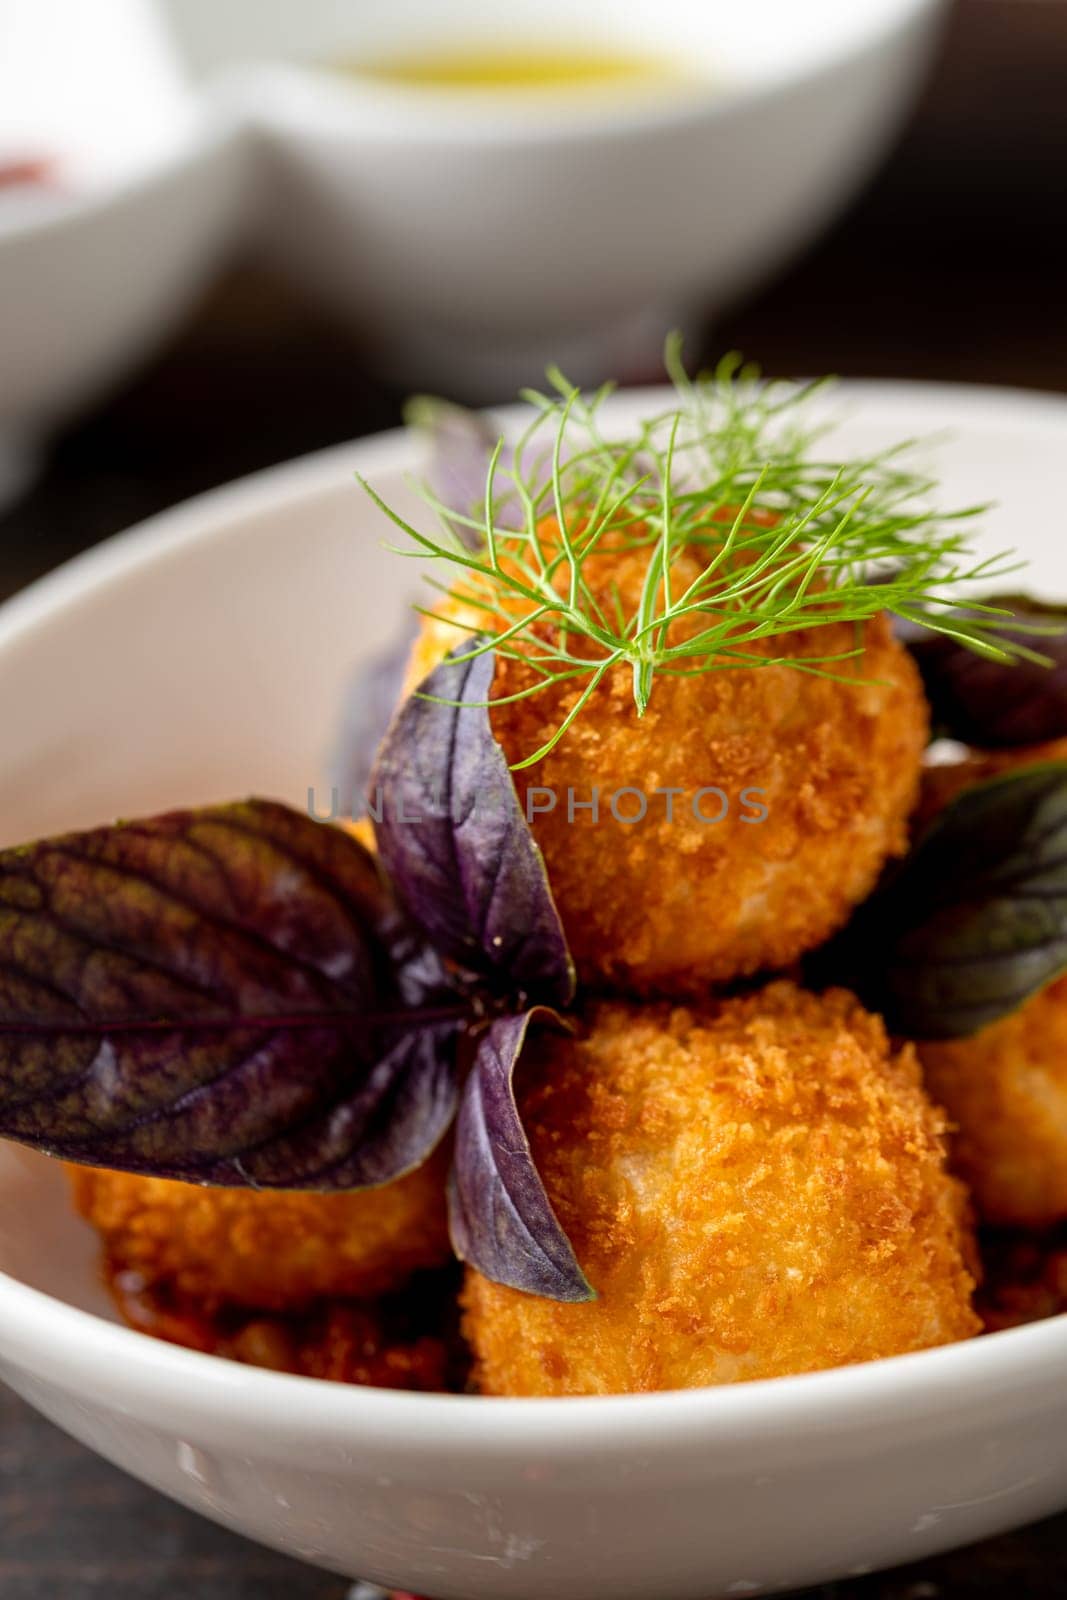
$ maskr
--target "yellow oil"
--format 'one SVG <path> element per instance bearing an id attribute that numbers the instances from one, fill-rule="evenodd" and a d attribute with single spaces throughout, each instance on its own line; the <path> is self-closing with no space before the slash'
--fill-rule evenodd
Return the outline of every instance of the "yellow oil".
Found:
<path id="1" fill-rule="evenodd" d="M 415 53 L 373 63 L 338 62 L 339 69 L 404 87 L 473 92 L 585 92 L 591 90 L 637 91 L 667 86 L 689 76 L 678 64 L 665 59 L 614 49 L 588 50 L 513 46 Z"/>

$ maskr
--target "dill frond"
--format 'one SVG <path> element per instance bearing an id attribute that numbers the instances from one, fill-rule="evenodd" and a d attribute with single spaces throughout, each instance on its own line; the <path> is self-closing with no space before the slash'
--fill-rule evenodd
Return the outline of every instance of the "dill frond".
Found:
<path id="1" fill-rule="evenodd" d="M 608 670 L 630 666 L 636 714 L 645 714 L 657 677 L 783 664 L 810 673 L 862 682 L 848 666 L 863 648 L 794 657 L 774 650 L 775 639 L 848 622 L 858 627 L 882 611 L 962 641 L 979 653 L 1008 662 L 1034 653 L 998 634 L 1013 623 L 1010 610 L 969 599 L 960 613 L 959 590 L 972 583 L 991 583 L 1019 569 L 1013 552 L 980 560 L 969 546 L 968 529 L 982 505 L 944 514 L 931 506 L 937 482 L 907 466 L 914 440 L 862 460 L 839 461 L 824 448 L 828 426 L 812 422 L 810 404 L 827 380 L 802 386 L 761 381 L 758 370 L 727 357 L 713 373 L 690 380 L 674 338 L 665 355 L 677 400 L 619 439 L 600 424 L 609 385 L 587 397 L 551 368 L 546 392 L 524 391 L 533 419 L 509 452 L 502 439 L 488 460 L 483 494 L 469 507 L 446 506 L 425 486 L 416 486 L 439 522 L 430 534 L 407 522 L 361 479 L 370 497 L 415 546 L 399 553 L 431 556 L 453 575 L 433 587 L 470 608 L 478 623 L 451 622 L 471 635 L 465 660 L 491 650 L 526 663 L 533 681 L 515 699 L 569 684 L 577 694 L 549 740 L 515 766 L 529 767 L 550 751 L 589 702 Z M 638 606 L 628 612 L 615 585 L 608 597 L 594 593 L 586 569 L 610 537 L 610 551 L 641 551 L 646 562 Z M 699 556 L 699 571 L 686 585 L 675 581 L 679 553 Z"/>

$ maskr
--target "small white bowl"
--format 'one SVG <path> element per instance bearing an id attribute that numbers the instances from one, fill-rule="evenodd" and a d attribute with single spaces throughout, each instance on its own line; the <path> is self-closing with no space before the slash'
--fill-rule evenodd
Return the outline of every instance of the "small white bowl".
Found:
<path id="1" fill-rule="evenodd" d="M 330 1568 L 448 1600 L 696 1600 L 804 1585 L 920 1558 L 1067 1506 L 1067 1317 L 943 1349 L 817 1375 L 683 1393 L 562 1401 L 510 1401 L 349 1388 L 253 1370 L 167 1346 L 117 1326 L 96 1275 L 94 1239 L 72 1214 L 62 1173 L 46 1159 L 0 1145 L 0 1372 L 14 1388 L 79 1439 L 173 1497 L 260 1541 Z M 76 561 L 4 608 L 0 618 L 0 715 L 6 754 L 0 778 L 0 843 L 148 810 L 260 792 L 303 804 L 324 773 L 338 706 L 354 660 L 389 635 L 409 594 L 410 566 L 380 548 L 388 528 L 351 481 L 357 469 L 410 509 L 402 474 L 417 465 L 413 439 L 400 432 L 331 451 L 202 498 Z M 983 545 L 1017 545 L 1033 564 L 1026 581 L 1047 594 L 1067 592 L 1067 557 L 1056 524 L 1059 491 L 1049 474 L 1067 447 L 1067 402 L 990 391 L 846 385 L 842 448 L 863 453 L 919 432 L 953 430 L 939 454 L 946 506 L 998 498 Z M 625 421 L 660 405 L 662 394 L 620 395 L 609 416 Z"/>
<path id="2" fill-rule="evenodd" d="M 163 0 L 188 58 L 200 72 L 243 69 L 219 88 L 263 134 L 270 158 L 273 202 L 262 212 L 267 238 L 290 268 L 347 314 L 372 342 L 384 370 L 397 380 L 497 399 L 541 378 L 546 360 L 555 358 L 578 383 L 656 371 L 666 329 L 693 324 L 763 277 L 812 239 L 867 176 L 904 114 L 928 57 L 943 0 L 663 0 L 595 1 L 576 9 L 571 0 L 515 0 L 496 8 L 466 0 L 396 0 L 378 8 L 305 0 L 298 7 L 264 6 L 257 0 Z M 467 44 L 486 47 L 510 38 L 551 48 L 606 45 L 674 60 L 694 78 L 652 94 L 543 99 L 435 90 L 330 74 L 323 65 L 341 58 L 370 62 Z"/>
<path id="3" fill-rule="evenodd" d="M 92 8 L 65 0 L 0 0 L 0 165 L 23 157 L 47 164 L 49 182 L 39 188 L 0 189 L 0 501 L 16 488 L 21 459 L 45 432 L 120 377 L 170 333 L 240 228 L 250 188 L 246 135 L 192 91 L 150 0 L 95 0 Z"/>
<path id="4" fill-rule="evenodd" d="M 233 128 L 211 120 L 137 174 L 25 213 L 5 226 L 0 217 L 0 312 L 4 321 L 0 367 L 0 436 L 33 440 L 120 377 L 166 338 L 207 280 L 237 230 L 246 206 L 242 139 Z"/>

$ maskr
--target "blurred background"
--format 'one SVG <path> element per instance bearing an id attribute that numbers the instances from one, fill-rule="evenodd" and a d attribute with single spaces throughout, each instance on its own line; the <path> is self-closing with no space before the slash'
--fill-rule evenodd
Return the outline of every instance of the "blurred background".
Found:
<path id="1" fill-rule="evenodd" d="M 420 368 L 411 340 L 426 316 L 404 310 L 408 333 L 395 351 L 371 338 L 385 313 L 361 321 L 316 279 L 296 271 L 248 220 L 249 189 L 267 181 L 259 170 L 217 178 L 212 204 L 234 230 L 184 267 L 188 304 L 172 294 L 164 316 L 137 327 L 111 373 L 108 357 L 54 398 L 47 388 L 85 323 L 105 320 L 78 300 L 79 287 L 108 253 L 101 219 L 69 283 L 80 239 L 53 243 L 66 259 L 55 264 L 38 247 L 39 237 L 62 232 L 64 205 L 85 208 L 74 175 L 64 175 L 58 215 L 30 219 L 10 183 L 0 210 L 0 462 L 5 446 L 27 488 L 0 516 L 0 590 L 8 593 L 84 547 L 185 496 L 290 456 L 395 424 L 412 385 L 469 394 L 488 400 L 510 399 L 520 381 L 536 380 L 555 347 L 552 328 L 525 362 L 506 355 L 499 376 L 442 365 L 435 347 Z M 1067 0 L 958 0 L 945 17 L 931 76 L 916 59 L 866 160 L 874 163 L 896 117 L 910 119 L 886 162 L 848 205 L 849 179 L 843 192 L 816 202 L 815 243 L 776 238 L 720 292 L 712 259 L 702 297 L 700 247 L 694 244 L 696 283 L 661 315 L 685 320 L 690 357 L 704 361 L 735 347 L 776 375 L 819 372 L 1023 385 L 1055 390 L 1067 387 L 1067 233 L 1062 222 L 1067 173 Z M 161 271 L 151 240 L 181 231 L 182 207 L 170 192 L 162 220 L 152 215 L 127 242 L 108 279 L 108 297 L 125 303 Z M 662 323 L 652 316 L 646 342 L 596 351 L 577 377 L 655 378 Z M 195 137 L 239 162 L 249 155 L 223 124 L 248 84 L 238 84 Z M 7 8 L 103 10 L 112 0 L 0 0 L 0 27 Z M 734 202 L 715 212 L 713 232 L 730 232 L 748 201 L 743 173 L 734 179 Z M 780 114 L 773 106 L 728 129 L 740 147 Z M 4 124 L 3 45 L 0 41 L 0 161 L 13 165 L 19 146 Z M 289 191 L 265 196 L 275 228 L 296 230 Z M 429 299 L 436 298 L 432 217 L 419 254 L 429 265 Z M 795 139 L 809 107 L 788 104 L 783 137 Z M 703 208 L 704 196 L 690 186 L 677 201 L 682 214 Z M 614 270 L 610 259 L 580 269 L 601 275 L 599 296 Z M 38 254 L 10 264 L 29 234 Z M 569 221 L 560 214 L 553 238 L 565 239 Z M 656 247 L 666 257 L 676 248 L 669 233 Z M 501 203 L 501 228 L 515 227 L 509 208 Z M 889 48 L 875 41 L 874 71 Z"/>
<path id="2" fill-rule="evenodd" d="M 694 364 L 738 348 L 775 376 L 817 373 L 1014 385 L 1067 392 L 1067 0 L 811 0 L 811 4 L 592 6 L 577 35 L 571 7 L 533 6 L 519 35 L 531 77 L 571 77 L 562 87 L 516 80 L 515 57 L 480 49 L 477 73 L 496 82 L 468 85 L 445 48 L 463 6 L 222 0 L 0 0 L 0 597 L 9 595 L 82 549 L 181 499 L 261 467 L 398 423 L 405 395 L 418 386 L 477 401 L 503 401 L 557 356 L 577 380 L 654 381 L 664 329 L 682 325 Z M 8 1397 L 0 1398 L 0 1591 L 6 1600 L 277 1596 L 341 1600 L 344 1585 L 238 1543 L 112 1472 Z M 1067 1527 L 1056 1522 L 904 1573 L 832 1586 L 836 1600 L 1062 1593 Z M 401 56 L 389 27 L 437 15 L 436 53 Z M 666 53 L 651 61 L 644 42 L 653 25 Z M 614 14 L 617 28 L 607 53 L 600 24 Z"/>

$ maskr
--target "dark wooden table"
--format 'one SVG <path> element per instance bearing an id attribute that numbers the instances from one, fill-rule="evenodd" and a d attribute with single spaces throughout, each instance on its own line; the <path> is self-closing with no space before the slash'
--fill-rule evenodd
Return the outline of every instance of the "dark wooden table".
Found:
<path id="1" fill-rule="evenodd" d="M 849 217 L 790 274 L 709 331 L 706 354 L 737 347 L 775 373 L 816 372 L 993 382 L 1067 390 L 1067 0 L 960 0 L 935 80 L 892 163 Z M 55 443 L 38 488 L 0 522 L 0 593 L 9 593 L 79 549 L 199 490 L 278 460 L 395 423 L 401 396 L 364 375 L 358 343 L 267 276 L 237 269 L 152 369 Z M 6 1394 L 0 1392 L 0 1600 L 342 1600 L 346 1585 L 247 1545 L 163 1500 L 92 1457 Z M 906 1571 L 831 1586 L 820 1593 L 842 1600 L 968 1600 L 980 1596 L 1059 1600 L 1067 1589 L 1066 1517 Z"/>

